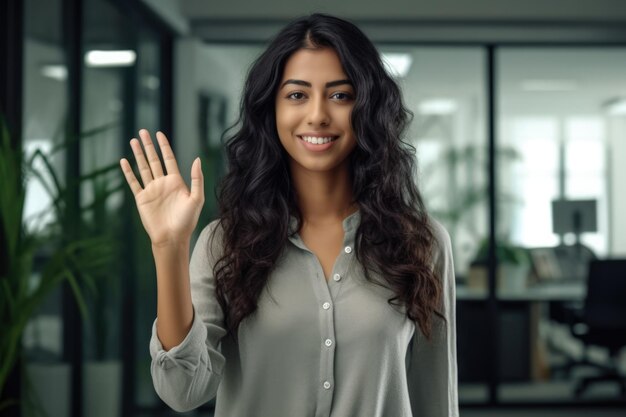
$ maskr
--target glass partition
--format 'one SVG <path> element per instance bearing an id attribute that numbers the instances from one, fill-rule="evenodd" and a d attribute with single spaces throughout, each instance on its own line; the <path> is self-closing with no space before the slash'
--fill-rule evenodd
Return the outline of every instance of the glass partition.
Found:
<path id="1" fill-rule="evenodd" d="M 47 169 L 43 159 L 35 157 L 33 167 L 43 174 L 42 181 L 31 175 L 27 176 L 24 215 L 25 227 L 32 233 L 42 234 L 58 231 L 58 214 L 52 208 L 55 194 L 47 192 L 43 181 L 54 189 L 53 175 L 57 174 L 60 187 L 64 186 L 65 161 L 63 152 L 51 153 L 56 144 L 63 140 L 67 103 L 67 69 L 62 34 L 61 0 L 55 0 L 43 3 L 27 0 L 24 5 L 23 74 L 23 133 L 22 146 L 27 158 L 33 157 L 38 150 L 49 157 L 51 171 Z M 70 364 L 64 361 L 64 327 L 62 303 L 62 292 L 59 288 L 50 293 L 31 317 L 24 331 L 22 345 L 25 371 L 22 375 L 22 414 L 26 416 L 35 415 L 39 407 L 43 407 L 50 413 L 56 415 L 68 415 L 70 409 L 71 373 Z M 38 250 L 35 254 L 30 286 L 34 287 L 40 282 L 43 268 L 50 259 L 45 250 Z"/>
<path id="2" fill-rule="evenodd" d="M 83 183 L 81 189 L 81 201 L 84 208 L 85 227 L 93 236 L 109 236 L 115 244 L 115 253 L 108 269 L 94 278 L 94 288 L 87 294 L 90 310 L 89 320 L 83 320 L 83 410 L 86 415 L 98 410 L 103 415 L 120 415 L 122 411 L 125 373 L 123 355 L 126 344 L 123 326 L 123 301 L 126 296 L 123 269 L 126 261 L 124 242 L 133 241 L 132 231 L 125 230 L 125 219 L 131 214 L 124 211 L 123 198 L 123 185 L 119 173 L 119 160 L 125 151 L 122 140 L 126 125 L 133 117 L 133 96 L 126 93 L 134 86 L 133 77 L 137 60 L 137 52 L 135 46 L 135 29 L 128 17 L 109 2 L 100 0 L 83 0 L 83 65 L 80 146 L 80 173 L 84 176 L 103 170 L 107 172 Z"/>
<path id="3" fill-rule="evenodd" d="M 581 390 L 583 377 L 599 374 L 612 365 L 608 347 L 613 342 L 591 341 L 583 330 L 587 287 L 593 279 L 589 273 L 591 260 L 613 258 L 624 255 L 626 247 L 614 231 L 620 221 L 624 195 L 614 187 L 626 156 L 619 131 L 624 119 L 623 103 L 626 84 L 621 69 L 626 63 L 626 51 L 620 48 L 501 48 L 497 52 L 498 130 L 498 145 L 510 155 L 498 160 L 498 240 L 502 274 L 499 278 L 499 310 L 504 320 L 500 339 L 507 345 L 500 353 L 503 366 L 499 396 L 502 402 L 550 402 L 611 401 L 619 398 L 618 383 L 598 383 Z"/>

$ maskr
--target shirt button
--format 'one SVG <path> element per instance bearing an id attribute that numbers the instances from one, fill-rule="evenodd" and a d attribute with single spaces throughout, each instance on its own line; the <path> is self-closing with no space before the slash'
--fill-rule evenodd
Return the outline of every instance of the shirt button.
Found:
<path id="1" fill-rule="evenodd" d="M 334 274 L 333 278 L 335 282 L 336 281 L 339 281 L 341 278 L 340 274 Z"/>
<path id="2" fill-rule="evenodd" d="M 330 389 L 331 385 L 330 382 L 326 381 L 323 384 L 324 388 L 326 389 Z"/>
<path id="3" fill-rule="evenodd" d="M 330 346 L 332 345 L 332 340 L 330 339 L 326 339 L 325 341 L 325 345 L 329 347 Z"/>
<path id="4" fill-rule="evenodd" d="M 326 302 L 323 305 L 323 309 L 328 310 L 330 307 L 330 303 Z"/>
<path id="5" fill-rule="evenodd" d="M 344 250 L 345 250 L 346 253 L 351 253 L 352 249 L 350 246 L 346 246 Z"/>

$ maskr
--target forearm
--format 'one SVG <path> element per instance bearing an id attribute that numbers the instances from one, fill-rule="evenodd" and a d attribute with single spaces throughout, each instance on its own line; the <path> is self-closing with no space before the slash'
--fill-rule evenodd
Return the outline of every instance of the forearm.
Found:
<path id="1" fill-rule="evenodd" d="M 182 342 L 191 328 L 193 320 L 193 309 L 191 297 L 189 278 L 189 242 L 165 247 L 152 247 L 156 267 L 157 279 L 157 331 L 158 337 L 164 349 L 168 350 Z"/>
<path id="2" fill-rule="evenodd" d="M 214 292 L 214 278 L 212 274 L 213 260 L 207 246 L 210 229 L 208 225 L 201 232 L 190 259 L 188 245 L 177 246 L 176 250 L 152 247 L 157 267 L 158 303 L 157 319 L 153 323 L 150 344 L 150 353 L 152 358 L 151 373 L 155 389 L 160 398 L 176 411 L 188 411 L 215 397 L 222 378 L 225 359 L 219 348 L 219 342 L 226 333 L 220 307 Z"/>

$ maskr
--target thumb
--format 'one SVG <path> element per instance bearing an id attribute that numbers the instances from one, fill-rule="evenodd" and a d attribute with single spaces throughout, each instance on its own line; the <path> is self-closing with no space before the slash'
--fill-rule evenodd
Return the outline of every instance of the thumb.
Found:
<path id="1" fill-rule="evenodd" d="M 192 198 L 197 200 L 204 201 L 204 187 L 203 174 L 202 174 L 200 158 L 199 157 L 194 160 L 191 169 L 191 191 L 190 191 Z"/>

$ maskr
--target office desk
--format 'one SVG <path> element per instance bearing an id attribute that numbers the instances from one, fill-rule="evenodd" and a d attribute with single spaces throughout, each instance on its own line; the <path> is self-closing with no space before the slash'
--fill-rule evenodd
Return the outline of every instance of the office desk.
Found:
<path id="1" fill-rule="evenodd" d="M 545 283 L 534 285 L 519 291 L 498 291 L 498 331 L 499 335 L 498 348 L 500 355 L 498 362 L 500 378 L 504 381 L 546 380 L 549 376 L 549 368 L 547 358 L 547 347 L 540 334 L 540 322 L 546 315 L 544 309 L 550 302 L 583 302 L 587 288 L 584 282 L 568 282 L 560 283 Z M 485 325 L 489 318 L 487 289 L 472 288 L 457 283 L 456 293 L 457 297 L 457 320 L 459 379 L 465 382 L 483 382 L 488 364 L 484 353 L 489 351 L 488 347 L 493 335 L 493 329 Z"/>
<path id="2" fill-rule="evenodd" d="M 536 301 L 540 302 L 561 301 L 583 301 L 586 293 L 586 286 L 585 282 L 569 282 L 559 283 L 545 283 L 532 285 L 520 291 L 502 290 L 497 292 L 498 301 L 507 302 L 515 301 L 530 302 Z M 486 289 L 471 288 L 463 284 L 457 284 L 456 291 L 457 300 L 471 301 L 472 300 L 480 301 L 488 299 L 488 293 Z"/>

